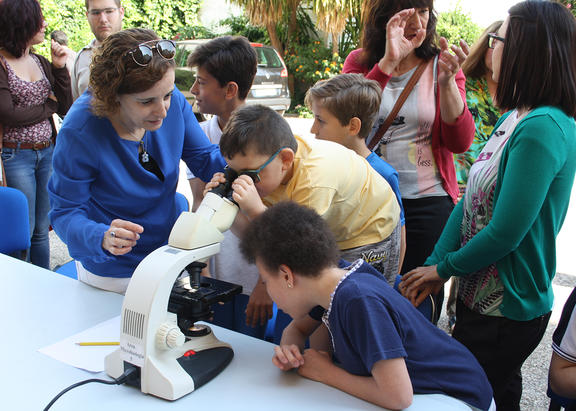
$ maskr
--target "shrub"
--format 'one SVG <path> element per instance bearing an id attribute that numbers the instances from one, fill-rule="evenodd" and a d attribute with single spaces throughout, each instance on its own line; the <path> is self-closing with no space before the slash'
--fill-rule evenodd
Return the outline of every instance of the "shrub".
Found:
<path id="1" fill-rule="evenodd" d="M 437 31 L 438 35 L 446 38 L 449 44 L 459 45 L 460 38 L 461 39 L 465 40 L 468 45 L 472 45 L 482 32 L 482 28 L 473 22 L 468 14 L 464 13 L 458 4 L 454 10 L 438 14 Z"/>
<path id="2" fill-rule="evenodd" d="M 300 45 L 298 49 L 292 52 L 286 52 L 284 58 L 288 71 L 294 76 L 294 94 L 292 97 L 292 107 L 303 104 L 304 97 L 307 90 L 315 83 L 319 80 L 330 78 L 340 73 L 345 59 L 337 53 L 332 53 L 331 49 L 327 47 L 321 42 L 317 40 L 305 45 Z"/>

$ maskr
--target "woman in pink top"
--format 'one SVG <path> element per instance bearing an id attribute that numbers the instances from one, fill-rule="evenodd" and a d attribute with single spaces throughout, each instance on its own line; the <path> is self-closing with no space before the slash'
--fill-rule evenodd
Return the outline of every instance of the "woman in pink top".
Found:
<path id="1" fill-rule="evenodd" d="M 390 126 L 379 142 L 375 142 L 374 151 L 398 171 L 403 204 L 405 208 L 407 239 L 407 249 L 401 272 L 404 273 L 422 264 L 431 252 L 458 197 L 458 187 L 454 168 L 453 153 L 465 152 L 473 141 L 475 128 L 474 121 L 466 106 L 465 93 L 465 77 L 460 69 L 468 51 L 467 45 L 461 40 L 460 47 L 450 46 L 443 37 L 437 42 L 436 19 L 432 0 L 368 0 L 363 14 L 364 28 L 361 48 L 352 52 L 345 61 L 343 72 L 360 73 L 379 82 L 383 90 L 379 116 L 367 141 L 369 145 L 379 127 L 385 120 L 412 75 L 421 63 L 425 69 Z M 437 295 L 437 302 L 441 303 L 444 295 Z"/>

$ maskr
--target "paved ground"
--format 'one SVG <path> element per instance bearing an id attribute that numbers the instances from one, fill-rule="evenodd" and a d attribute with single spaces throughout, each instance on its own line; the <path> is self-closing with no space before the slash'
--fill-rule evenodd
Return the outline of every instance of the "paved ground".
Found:
<path id="1" fill-rule="evenodd" d="M 547 410 L 549 402 L 545 394 L 547 385 L 547 374 L 551 353 L 551 336 L 557 324 L 564 302 L 576 284 L 576 258 L 574 254 L 574 238 L 576 238 L 576 186 L 572 192 L 570 208 L 562 230 L 557 240 L 557 274 L 553 282 L 555 301 L 553 312 L 547 331 L 540 345 L 529 358 L 523 367 L 524 389 L 522 400 L 522 410 Z M 51 233 L 51 267 L 53 268 L 70 260 L 66 247 L 52 231 Z M 308 135 L 312 120 L 289 118 L 288 120 L 295 134 Z M 185 174 L 182 172 L 178 190 L 188 196 L 191 201 L 189 186 L 185 178 Z M 442 316 L 439 323 L 440 327 L 447 329 L 447 318 Z"/>

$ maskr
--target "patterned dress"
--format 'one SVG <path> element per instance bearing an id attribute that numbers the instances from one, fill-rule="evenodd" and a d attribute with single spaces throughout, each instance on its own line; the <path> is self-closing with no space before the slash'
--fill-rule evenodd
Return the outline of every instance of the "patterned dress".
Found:
<path id="1" fill-rule="evenodd" d="M 494 193 L 499 172 L 503 172 L 499 167 L 502 153 L 517 124 L 526 114 L 519 116 L 515 110 L 505 119 L 487 142 L 470 171 L 468 185 L 463 201 L 463 220 L 461 228 L 461 247 L 463 247 L 488 225 L 491 219 L 494 205 Z M 502 316 L 499 309 L 503 299 L 503 285 L 498 275 L 496 262 L 486 267 L 459 279 L 458 296 L 468 308 L 481 314 L 496 316 Z"/>
<path id="2" fill-rule="evenodd" d="M 476 130 L 473 142 L 468 151 L 460 154 L 455 154 L 455 163 L 458 182 L 461 187 L 465 187 L 468 179 L 470 168 L 484 147 L 490 136 L 495 125 L 501 114 L 494 105 L 488 89 L 487 80 L 483 77 L 478 79 L 470 78 L 466 79 L 466 96 L 468 108 L 474 118 Z"/>

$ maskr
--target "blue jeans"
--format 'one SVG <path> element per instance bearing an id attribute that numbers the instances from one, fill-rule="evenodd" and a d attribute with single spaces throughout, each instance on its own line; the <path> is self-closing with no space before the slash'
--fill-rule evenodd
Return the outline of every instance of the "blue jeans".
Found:
<path id="1" fill-rule="evenodd" d="M 42 150 L 2 148 L 2 157 L 8 186 L 15 188 L 23 192 L 28 200 L 29 210 L 29 218 L 31 234 L 31 246 L 28 256 L 30 262 L 38 266 L 49 269 L 50 259 L 49 234 L 49 222 L 48 213 L 50 208 L 47 188 L 48 180 L 52 172 L 52 156 L 54 147 L 52 145 Z"/>

